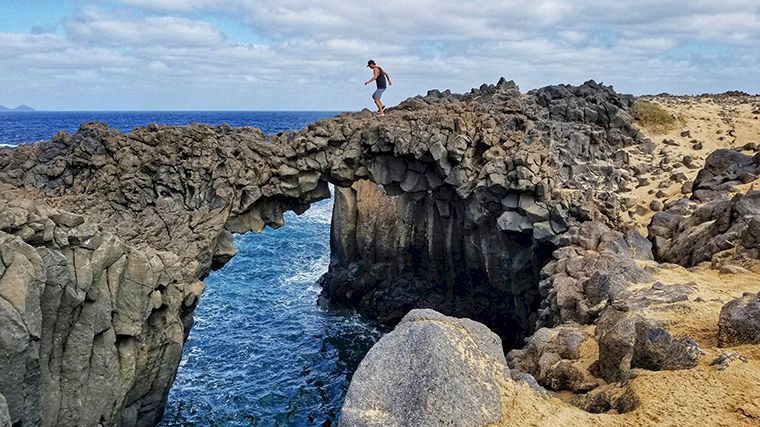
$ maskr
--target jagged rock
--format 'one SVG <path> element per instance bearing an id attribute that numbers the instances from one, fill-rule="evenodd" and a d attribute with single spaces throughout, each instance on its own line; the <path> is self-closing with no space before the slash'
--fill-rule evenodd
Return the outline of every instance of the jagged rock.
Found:
<path id="1" fill-rule="evenodd" d="M 698 174 L 695 180 L 695 188 L 711 188 L 730 180 L 743 170 L 750 168 L 754 165 L 753 158 L 737 151 L 728 149 L 718 149 L 709 155 L 705 160 L 705 166 Z"/>
<path id="2" fill-rule="evenodd" d="M 538 330 L 527 340 L 527 344 L 523 349 L 510 351 L 507 356 L 508 363 L 514 376 L 518 374 L 528 374 L 546 388 L 557 391 L 562 390 L 570 390 L 576 392 L 586 392 L 598 386 L 598 382 L 587 372 L 583 368 L 578 366 L 574 361 L 580 358 L 580 348 L 583 343 L 591 338 L 586 332 L 572 325 L 564 325 L 554 328 L 542 328 Z"/>
<path id="3" fill-rule="evenodd" d="M 499 228 L 504 231 L 520 232 L 532 230 L 533 228 L 533 222 L 526 216 L 514 211 L 507 211 L 499 217 L 498 222 Z"/>
<path id="4" fill-rule="evenodd" d="M 687 337 L 676 340 L 664 329 L 659 327 L 635 312 L 617 310 L 609 307 L 599 320 L 596 331 L 597 340 L 599 345 L 599 372 L 606 381 L 618 381 L 632 377 L 631 368 L 640 368 L 657 371 L 687 369 L 694 367 L 702 353 L 694 341 Z"/>
<path id="5" fill-rule="evenodd" d="M 760 224 L 760 191 L 751 190 L 744 194 L 738 194 L 729 200 L 721 199 L 711 201 L 695 207 L 677 205 L 656 214 L 649 225 L 650 239 L 653 243 L 658 259 L 687 266 L 692 266 L 704 261 L 710 261 L 716 254 L 730 250 L 735 264 L 751 266 L 757 263 L 760 240 L 755 237 L 759 233 L 753 224 Z"/>
<path id="6" fill-rule="evenodd" d="M 757 263 L 760 252 L 755 235 L 759 233 L 751 224 L 760 224 L 760 192 L 753 190 L 743 193 L 732 194 L 736 185 L 756 180 L 760 166 L 760 156 L 751 157 L 734 150 L 720 149 L 707 156 L 705 167 L 701 170 L 692 185 L 685 184 L 682 192 L 693 192 L 692 203 L 678 203 L 665 207 L 665 211 L 656 213 L 649 226 L 649 238 L 652 242 L 658 259 L 687 266 L 692 266 L 705 261 L 713 261 L 719 264 L 730 262 L 742 267 L 750 267 Z M 718 260 L 713 259 L 717 254 L 721 254 Z"/>
<path id="7" fill-rule="evenodd" d="M 190 285 L 181 281 L 177 265 L 168 265 L 172 255 L 145 248 L 138 250 L 92 224 L 44 206 L 10 206 L 0 201 L 0 212 L 18 218 L 25 218 L 26 224 L 7 222 L 0 226 L 0 321 L 0 358 L 4 367 L 0 372 L 0 389 L 6 398 L 10 420 L 15 424 L 90 425 L 121 423 L 130 411 L 140 415 L 140 422 L 150 424 L 160 420 L 169 387 L 181 355 L 182 344 L 192 321 L 191 314 L 202 288 L 188 289 Z M 22 232 L 26 227 L 39 230 L 31 233 Z"/>
<path id="8" fill-rule="evenodd" d="M 753 295 L 750 293 L 746 293 L 741 297 L 733 300 L 722 307 L 718 325 L 718 345 L 721 347 L 729 347 L 744 344 L 755 344 L 760 343 L 760 294 Z"/>
<path id="9" fill-rule="evenodd" d="M 631 376 L 631 365 L 636 337 L 635 330 L 636 324 L 640 319 L 633 315 L 628 315 L 616 310 L 608 309 L 599 320 L 596 331 L 599 348 L 599 372 L 602 378 L 608 381 L 617 381 L 625 379 Z"/>
<path id="10" fill-rule="evenodd" d="M 631 367 L 657 371 L 662 370 L 672 370 L 689 369 L 694 367 L 702 353 L 697 344 L 691 338 L 683 338 L 676 341 L 664 328 L 655 327 L 639 321 L 635 327 L 636 337 Z"/>
<path id="11" fill-rule="evenodd" d="M 500 421 L 502 406 L 500 388 L 510 377 L 501 347 L 501 340 L 483 325 L 467 319 L 455 319 L 430 310 L 413 310 L 406 315 L 393 331 L 382 338 L 365 356 L 354 375 L 345 399 L 339 422 L 339 426 L 364 426 L 368 425 L 401 426 L 409 425 L 424 426 L 456 425 L 479 426 Z"/>
<path id="12" fill-rule="evenodd" d="M 628 294 L 625 284 L 636 283 L 650 279 L 651 275 L 636 265 L 634 259 L 648 260 L 652 258 L 651 247 L 638 233 L 632 231 L 626 234 L 611 230 L 602 224 L 590 222 L 573 228 L 560 237 L 560 245 L 564 247 L 553 254 L 556 260 L 548 263 L 541 271 L 543 279 L 539 284 L 539 290 L 544 298 L 542 305 L 544 309 L 539 316 L 538 327 L 555 325 L 570 321 L 586 324 L 594 321 L 608 304 L 615 300 L 623 300 Z"/>

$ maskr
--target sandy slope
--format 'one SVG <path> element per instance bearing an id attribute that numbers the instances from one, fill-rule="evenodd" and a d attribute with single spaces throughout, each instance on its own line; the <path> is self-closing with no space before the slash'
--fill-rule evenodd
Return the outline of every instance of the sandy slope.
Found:
<path id="1" fill-rule="evenodd" d="M 747 154 L 755 154 L 753 150 L 742 150 L 747 143 L 760 144 L 760 97 L 681 97 L 659 96 L 642 98 L 662 106 L 680 119 L 679 124 L 666 132 L 660 132 L 650 129 L 640 128 L 641 132 L 652 141 L 656 147 L 652 156 L 636 154 L 630 149 L 632 159 L 638 163 L 659 165 L 663 160 L 666 164 L 640 176 L 650 182 L 631 190 L 631 195 L 637 202 L 629 217 L 644 234 L 646 226 L 654 212 L 649 208 L 652 200 L 658 200 L 662 202 L 683 197 L 682 189 L 683 183 L 672 181 L 671 176 L 676 173 L 683 173 L 691 182 L 704 164 L 704 159 L 713 151 L 720 148 L 731 148 L 743 151 Z M 686 166 L 683 161 L 686 156 L 692 157 L 693 162 L 691 167 Z"/>

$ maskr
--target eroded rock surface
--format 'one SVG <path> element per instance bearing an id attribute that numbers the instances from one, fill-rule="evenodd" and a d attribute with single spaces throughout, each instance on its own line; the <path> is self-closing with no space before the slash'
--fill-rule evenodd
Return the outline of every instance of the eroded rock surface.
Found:
<path id="1" fill-rule="evenodd" d="M 40 204 L 0 201 L 0 329 L 0 389 L 6 397 L 10 420 L 21 425 L 94 425 L 101 424 L 152 425 L 160 419 L 168 390 L 179 362 L 183 343 L 192 323 L 192 311 L 204 287 L 200 281 L 183 282 L 179 257 L 173 253 L 146 249 L 137 250 L 78 215 L 71 214 Z"/>
<path id="2" fill-rule="evenodd" d="M 711 262 L 718 266 L 728 264 L 751 268 L 757 264 L 760 257 L 760 191 L 751 190 L 745 193 L 738 193 L 729 198 L 729 192 L 722 193 L 724 197 L 701 204 L 685 199 L 681 202 L 672 204 L 666 211 L 656 213 L 649 227 L 649 234 L 659 259 L 687 266 L 693 266 L 703 262 Z"/>
<path id="3" fill-rule="evenodd" d="M 339 426 L 439 426 L 443 425 L 482 426 L 497 422 L 502 418 L 502 385 L 510 378 L 499 337 L 483 325 L 468 319 L 459 319 L 446 316 L 432 310 L 411 310 L 401 321 L 392 332 L 384 336 L 370 351 L 362 361 L 352 379 L 341 414 Z"/>
<path id="4" fill-rule="evenodd" d="M 0 394 L 0 426 L 7 427 L 11 426 L 11 420 L 9 415 L 6 401 L 2 394 Z"/>

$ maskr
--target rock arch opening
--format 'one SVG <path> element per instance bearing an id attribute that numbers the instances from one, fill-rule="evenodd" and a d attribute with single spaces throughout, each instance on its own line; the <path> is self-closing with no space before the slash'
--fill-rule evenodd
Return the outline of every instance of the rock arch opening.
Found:
<path id="1" fill-rule="evenodd" d="M 449 189 L 444 188 L 424 194 L 404 194 L 392 196 L 383 187 L 363 179 L 350 187 L 337 189 L 331 231 L 331 260 L 329 270 L 321 279 L 323 301 L 355 307 L 362 313 L 386 323 L 395 324 L 412 308 L 432 308 L 449 315 L 471 318 L 489 326 L 501 336 L 506 346 L 511 347 L 533 332 L 541 299 L 538 289 L 541 268 L 545 265 L 555 246 L 549 242 L 535 242 L 530 234 L 500 230 L 496 221 L 476 227 L 467 223 L 467 203 Z"/>

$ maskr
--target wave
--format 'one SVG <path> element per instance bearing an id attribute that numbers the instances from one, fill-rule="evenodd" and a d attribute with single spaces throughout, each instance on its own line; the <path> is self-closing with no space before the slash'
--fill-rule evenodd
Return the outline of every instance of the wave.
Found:
<path id="1" fill-rule="evenodd" d="M 330 224 L 332 219 L 332 210 L 333 206 L 332 199 L 328 201 L 321 202 L 312 206 L 307 212 L 303 214 L 302 219 L 309 223 L 324 224 Z"/>

